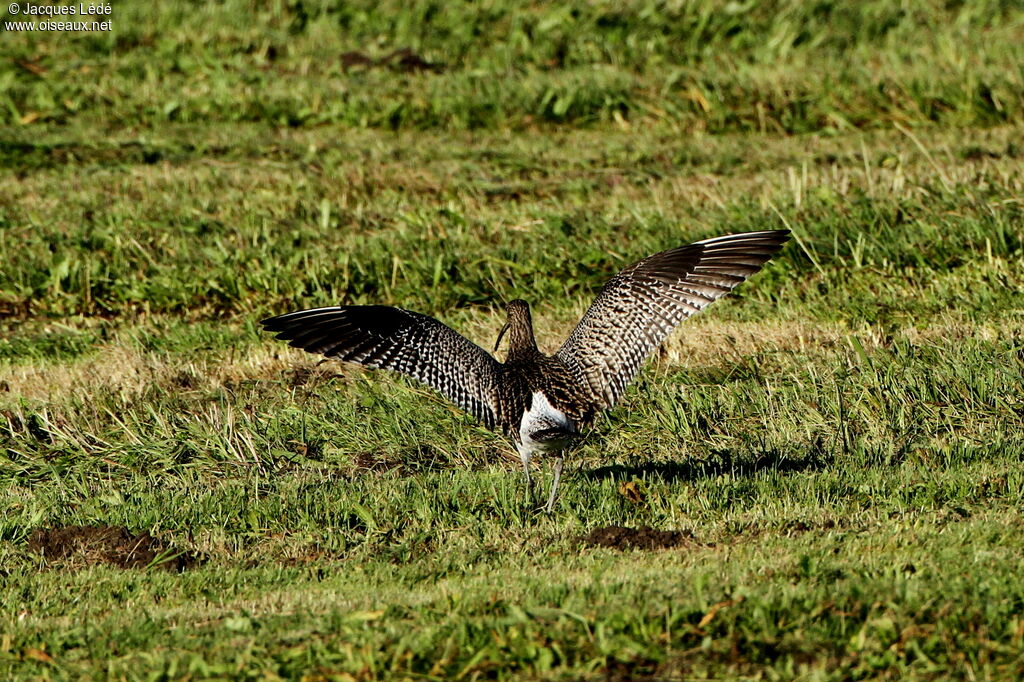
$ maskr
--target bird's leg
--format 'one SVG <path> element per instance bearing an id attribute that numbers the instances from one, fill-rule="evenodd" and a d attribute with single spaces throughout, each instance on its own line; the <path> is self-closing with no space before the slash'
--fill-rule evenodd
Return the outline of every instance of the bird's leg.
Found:
<path id="1" fill-rule="evenodd" d="M 524 473 L 527 503 L 532 505 L 533 495 L 533 484 L 529 469 L 529 459 L 523 459 L 523 469 Z"/>
<path id="2" fill-rule="evenodd" d="M 527 505 L 532 505 L 533 501 L 533 484 L 529 467 L 530 458 L 528 453 L 520 449 L 520 457 L 522 462 L 525 481 Z"/>
<path id="3" fill-rule="evenodd" d="M 553 508 L 557 493 L 564 464 L 564 455 L 560 454 L 557 458 L 554 467 L 554 476 L 548 501 L 545 509 L 547 513 L 551 513 Z"/>

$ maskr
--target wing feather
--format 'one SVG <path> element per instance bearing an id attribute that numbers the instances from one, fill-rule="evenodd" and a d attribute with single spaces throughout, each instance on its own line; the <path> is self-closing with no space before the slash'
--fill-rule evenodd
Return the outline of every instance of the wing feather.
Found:
<path id="1" fill-rule="evenodd" d="M 650 353 L 661 344 L 678 324 L 727 294 L 764 266 L 789 238 L 788 229 L 737 234 L 701 241 L 655 254 L 629 266 L 608 281 L 556 355 L 570 367 L 577 378 L 605 408 L 614 405 Z"/>
<path id="2" fill-rule="evenodd" d="M 298 311 L 261 321 L 265 330 L 276 333 L 278 339 L 289 341 L 291 346 L 345 361 L 401 373 L 427 384 L 479 419 L 489 428 L 495 428 L 497 408 L 493 393 L 499 370 L 498 362 L 483 349 L 432 317 L 399 308 L 372 305 L 332 307 Z"/>

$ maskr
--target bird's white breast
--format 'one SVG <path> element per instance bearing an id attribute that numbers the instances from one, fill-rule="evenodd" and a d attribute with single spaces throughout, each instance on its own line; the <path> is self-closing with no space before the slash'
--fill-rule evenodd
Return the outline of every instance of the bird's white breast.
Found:
<path id="1" fill-rule="evenodd" d="M 554 428 L 559 428 L 571 433 L 576 433 L 575 424 L 568 418 L 566 414 L 552 405 L 542 391 L 533 392 L 530 408 L 524 411 L 519 430 L 521 446 L 531 452 L 553 452 L 563 450 L 568 444 L 568 438 L 562 439 L 538 441 L 533 438 L 532 434 Z"/>

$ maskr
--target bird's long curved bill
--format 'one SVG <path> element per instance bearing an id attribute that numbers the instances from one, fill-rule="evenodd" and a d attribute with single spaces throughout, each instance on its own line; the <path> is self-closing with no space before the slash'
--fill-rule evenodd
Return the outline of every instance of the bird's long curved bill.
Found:
<path id="1" fill-rule="evenodd" d="M 507 322 L 502 328 L 497 338 L 494 348 L 494 352 L 497 352 L 503 337 L 510 327 L 510 323 Z"/>

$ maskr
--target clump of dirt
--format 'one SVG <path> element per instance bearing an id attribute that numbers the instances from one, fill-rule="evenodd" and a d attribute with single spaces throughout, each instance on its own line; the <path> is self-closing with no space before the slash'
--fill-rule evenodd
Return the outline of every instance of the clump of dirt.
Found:
<path id="1" fill-rule="evenodd" d="M 607 526 L 594 529 L 581 539 L 584 544 L 591 547 L 605 547 L 622 550 L 631 549 L 653 550 L 677 547 L 686 547 L 698 544 L 692 532 L 688 531 L 659 530 L 644 526 L 634 529 L 621 526 Z"/>
<path id="2" fill-rule="evenodd" d="M 347 70 L 357 67 L 367 68 L 380 67 L 386 67 L 398 71 L 406 73 L 421 71 L 429 71 L 440 72 L 444 70 L 444 65 L 429 62 L 409 48 L 400 48 L 378 59 L 375 59 L 360 51 L 353 51 L 342 54 L 340 58 L 343 67 Z"/>
<path id="3" fill-rule="evenodd" d="M 53 528 L 37 528 L 29 538 L 28 546 L 31 551 L 38 552 L 48 561 L 67 561 L 90 565 L 105 563 L 126 569 L 143 569 L 151 567 L 171 571 L 181 572 L 201 562 L 201 557 L 192 553 L 176 550 L 146 532 L 135 534 L 120 526 L 68 526 Z"/>

